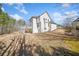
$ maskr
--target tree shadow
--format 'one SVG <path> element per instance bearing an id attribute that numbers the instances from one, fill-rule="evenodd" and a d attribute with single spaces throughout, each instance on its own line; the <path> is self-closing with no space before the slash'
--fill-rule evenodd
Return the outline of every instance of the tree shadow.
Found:
<path id="1" fill-rule="evenodd" d="M 3 56 L 6 52 L 8 50 L 8 55 L 10 55 L 11 54 L 12 56 L 18 55 L 18 56 L 79 56 L 79 53 L 76 52 L 74 52 L 70 50 L 63 47 L 57 47 L 57 48 L 50 46 L 45 50 L 45 46 L 39 45 L 38 44 L 25 44 L 26 42 L 25 42 L 25 36 L 23 36 L 23 38 L 20 38 L 20 39 L 16 40 L 18 42 L 18 44 L 16 43 L 15 44 L 13 42 L 15 42 L 15 38 L 12 40 L 12 42 L 9 44 L 9 46 L 3 51 L 3 49 L 6 47 L 6 44 L 2 42 L 0 42 L 0 51 L 3 51 L 3 53 L 0 52 L 1 53 L 0 55 Z M 14 48 L 17 48 L 17 46 L 19 46 L 18 52 L 14 51 L 17 50 L 17 49 Z M 48 49 L 50 50 L 51 49 L 51 53 L 48 52 Z M 12 55 L 11 52 L 13 52 Z M 13 43 L 14 45 L 12 45 Z M 18 45 L 16 46 L 16 44 Z M 15 47 L 13 48 L 13 46 Z M 11 50 L 11 49 L 13 49 Z M 20 44 L 20 45 L 19 44 Z"/>
<path id="2" fill-rule="evenodd" d="M 7 46 L 6 45 L 5 43 L 0 41 L 0 49 L 2 49 Z"/>
<path id="3" fill-rule="evenodd" d="M 54 49 L 54 51 L 52 55 L 55 56 L 79 56 L 79 53 L 71 51 L 71 50 L 61 47 L 56 48 L 52 47 L 50 47 Z"/>
<path id="4" fill-rule="evenodd" d="M 39 46 L 36 47 L 38 48 L 34 51 L 40 56 L 50 56 L 50 54 L 45 51 L 43 47 Z"/>
<path id="5" fill-rule="evenodd" d="M 24 48 L 22 44 L 19 51 L 19 56 L 79 56 L 79 53 L 71 51 L 71 50 L 61 47 L 59 47 L 55 48 L 50 46 L 49 50 L 51 48 L 53 51 L 51 51 L 51 55 L 48 51 L 48 50 L 46 50 L 42 47 L 39 45 L 38 46 L 34 44 L 32 45 L 25 45 Z M 23 42 L 23 44 L 24 44 L 24 43 Z"/>
<path id="6" fill-rule="evenodd" d="M 2 53 L 1 52 L 3 51 L 6 46 L 6 44 L 5 43 L 0 41 L 0 56 Z"/>
<path id="7" fill-rule="evenodd" d="M 18 56 L 24 56 L 26 51 L 25 47 L 26 49 L 25 42 L 25 36 L 23 36 L 23 38 L 21 42 L 19 43 L 21 44 L 20 48 L 18 52 Z"/>
<path id="8" fill-rule="evenodd" d="M 61 47 L 56 48 L 52 47 L 49 47 L 53 49 L 51 50 L 55 50 L 50 52 L 53 54 L 51 54 L 47 52 L 49 50 L 45 51 L 43 47 L 39 46 L 36 46 L 36 50 L 35 48 L 34 53 L 30 52 L 32 53 L 28 52 L 30 53 L 29 56 L 30 54 L 33 55 L 46 56 L 79 56 L 79 53 L 71 51 L 71 50 Z"/>
<path id="9" fill-rule="evenodd" d="M 18 56 L 29 56 L 33 54 L 27 49 L 32 47 L 30 46 L 32 45 L 26 45 L 25 42 L 25 36 L 24 34 L 22 41 L 19 43 L 21 44 L 20 48 L 18 52 Z"/>
<path id="10" fill-rule="evenodd" d="M 6 46 L 5 42 L 4 45 L 5 45 L 4 48 L 6 49 L 0 50 L 4 52 L 1 53 L 1 57 L 2 56 L 6 53 L 10 54 L 10 52 L 12 45 L 11 47 L 12 43 L 13 45 L 14 39 L 10 39 L 12 40 L 8 46 Z M 9 50 L 7 53 L 8 48 Z"/>

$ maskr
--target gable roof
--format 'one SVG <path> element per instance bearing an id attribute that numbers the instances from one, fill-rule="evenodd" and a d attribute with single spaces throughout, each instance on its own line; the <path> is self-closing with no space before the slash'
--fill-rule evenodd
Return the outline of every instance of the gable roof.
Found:
<path id="1" fill-rule="evenodd" d="M 45 14 L 46 13 L 50 19 L 51 20 L 51 24 L 57 24 L 55 23 L 54 22 L 46 10 L 45 12 L 40 15 L 41 16 Z"/>
<path id="2" fill-rule="evenodd" d="M 72 22 L 76 22 L 79 21 L 79 17 L 77 18 L 75 18 L 77 19 Z"/>
<path id="3" fill-rule="evenodd" d="M 77 18 L 71 23 L 72 25 L 77 22 L 79 22 L 79 17 Z"/>
<path id="4" fill-rule="evenodd" d="M 32 16 L 30 19 L 31 22 L 32 20 L 32 18 L 39 18 L 39 16 Z"/>
<path id="5" fill-rule="evenodd" d="M 38 18 L 46 13 L 50 19 L 51 20 L 51 24 L 57 24 L 55 23 L 54 22 L 46 10 L 45 12 L 38 16 L 33 16 L 30 18 L 30 21 L 33 21 L 31 19 L 34 18 Z"/>

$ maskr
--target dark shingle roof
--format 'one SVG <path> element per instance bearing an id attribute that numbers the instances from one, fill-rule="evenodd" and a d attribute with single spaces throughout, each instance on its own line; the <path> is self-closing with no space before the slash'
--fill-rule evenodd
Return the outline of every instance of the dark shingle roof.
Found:
<path id="1" fill-rule="evenodd" d="M 76 22 L 79 21 L 79 17 L 77 18 L 72 22 Z"/>

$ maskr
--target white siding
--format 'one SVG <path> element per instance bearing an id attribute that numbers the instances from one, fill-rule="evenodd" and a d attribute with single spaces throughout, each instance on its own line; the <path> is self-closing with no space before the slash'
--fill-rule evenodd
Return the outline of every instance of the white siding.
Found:
<path id="1" fill-rule="evenodd" d="M 33 20 L 32 24 L 33 28 L 32 26 L 32 32 L 34 33 L 38 33 L 37 25 L 36 20 L 36 18 L 32 18 L 32 22 Z"/>
<path id="2" fill-rule="evenodd" d="M 43 14 L 39 17 L 38 18 L 36 17 L 32 18 L 32 32 L 34 33 L 43 32 L 52 31 L 56 29 L 57 27 L 57 25 L 49 23 L 51 22 L 51 20 L 48 14 L 46 13 L 45 13 Z M 40 26 L 37 27 L 37 23 L 38 21 L 38 26 L 40 22 Z"/>
<path id="3" fill-rule="evenodd" d="M 48 24 L 50 21 L 50 19 L 47 13 L 44 13 L 44 14 L 40 16 L 41 26 L 41 32 L 44 32 L 49 31 L 49 27 Z M 48 21 L 49 22 L 44 24 L 44 19 L 47 19 Z M 46 30 L 45 28 L 46 26 Z"/>
<path id="4" fill-rule="evenodd" d="M 51 24 L 51 31 L 55 30 L 56 28 L 57 30 L 57 25 L 53 24 Z"/>

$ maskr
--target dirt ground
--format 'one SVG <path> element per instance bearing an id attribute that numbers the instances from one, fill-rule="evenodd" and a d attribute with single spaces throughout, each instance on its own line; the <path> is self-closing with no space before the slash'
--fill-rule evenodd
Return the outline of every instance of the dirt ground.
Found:
<path id="1" fill-rule="evenodd" d="M 68 56 L 75 55 L 79 55 L 79 53 L 72 51 L 70 46 L 69 46 L 65 43 L 65 39 L 66 40 L 72 41 L 70 40 L 74 38 L 75 37 L 71 36 L 64 35 L 64 31 L 62 32 L 58 31 L 60 32 L 50 32 L 35 34 L 29 33 L 25 33 L 17 32 L 9 34 L 1 35 L 0 38 L 0 55 L 3 56 Z"/>

